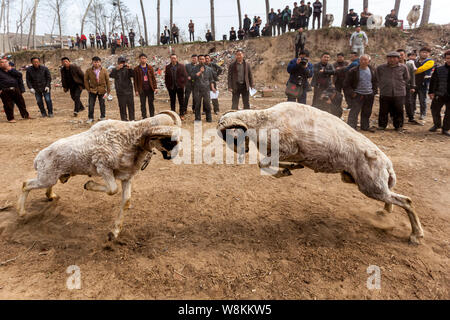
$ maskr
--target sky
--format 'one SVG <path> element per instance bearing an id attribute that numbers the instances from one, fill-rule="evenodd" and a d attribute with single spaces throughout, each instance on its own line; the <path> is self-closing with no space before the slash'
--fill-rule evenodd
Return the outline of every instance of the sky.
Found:
<path id="1" fill-rule="evenodd" d="M 194 21 L 196 28 L 196 39 L 200 36 L 203 40 L 207 28 L 210 28 L 210 0 L 174 0 L 174 23 L 181 29 L 181 35 L 189 36 L 187 28 L 190 18 Z M 215 0 L 216 39 L 222 39 L 222 35 L 228 34 L 231 26 L 238 28 L 239 24 L 237 12 L 237 5 L 235 0 Z M 74 34 L 80 31 L 82 4 L 88 0 L 75 1 L 65 0 L 71 4 L 66 7 L 64 14 L 63 34 Z M 449 0 L 433 0 L 430 18 L 430 23 L 443 24 L 450 23 L 449 13 Z M 156 0 L 144 0 L 150 43 L 156 43 Z M 49 33 L 52 26 L 53 18 L 51 11 L 45 4 L 46 0 L 41 0 L 42 6 L 38 13 L 37 34 Z M 242 16 L 246 13 L 251 17 L 256 15 L 261 17 L 265 23 L 265 0 L 241 0 Z M 394 0 L 369 0 L 369 12 L 385 17 L 394 6 Z M 340 25 L 342 17 L 343 0 L 328 0 L 327 12 L 334 14 L 334 25 Z M 423 5 L 423 0 L 401 0 L 399 18 L 406 21 L 406 17 L 413 5 L 418 4 Z M 161 0 L 161 31 L 169 22 L 169 0 Z M 137 14 L 142 24 L 142 15 L 139 0 L 122 0 L 122 3 L 126 4 L 133 13 Z M 275 9 L 281 9 L 288 5 L 292 8 L 294 1 L 278 0 L 270 0 L 270 6 Z M 353 8 L 359 14 L 362 10 L 363 0 L 349 0 L 349 8 Z M 20 10 L 20 0 L 14 0 L 11 15 L 11 26 L 15 25 L 14 15 Z M 87 28 L 86 33 L 93 32 L 92 28 Z M 308 0 L 313 2 L 316 0 Z"/>

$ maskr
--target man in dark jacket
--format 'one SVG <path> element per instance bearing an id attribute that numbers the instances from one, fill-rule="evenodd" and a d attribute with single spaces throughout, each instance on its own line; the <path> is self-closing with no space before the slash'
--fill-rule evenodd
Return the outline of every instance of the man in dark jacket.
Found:
<path id="1" fill-rule="evenodd" d="M 238 38 L 239 40 L 243 40 L 245 36 L 245 32 L 242 28 L 238 30 Z"/>
<path id="2" fill-rule="evenodd" d="M 345 61 L 345 57 L 343 53 L 338 53 L 337 56 L 337 61 L 332 65 L 335 69 L 334 84 L 337 91 L 341 93 L 344 86 L 344 81 L 346 76 L 346 72 L 345 68 L 349 65 L 348 61 Z"/>
<path id="3" fill-rule="evenodd" d="M 250 28 L 252 23 L 250 17 L 249 19 L 247 14 L 245 14 L 245 17 L 243 23 L 243 28 L 246 34 L 248 35 Z"/>
<path id="4" fill-rule="evenodd" d="M 352 9 L 351 8 L 348 14 L 347 13 L 346 22 L 346 27 L 353 27 L 358 26 L 359 22 L 358 14 Z"/>
<path id="5" fill-rule="evenodd" d="M 404 113 L 403 109 L 407 84 L 409 80 L 409 72 L 407 66 L 399 63 L 400 61 L 400 54 L 394 51 L 387 54 L 387 64 L 379 65 L 376 72 L 380 90 L 380 105 L 378 130 L 385 130 L 387 126 L 389 114 L 391 114 L 393 118 L 394 129 L 399 132 L 403 132 Z"/>
<path id="6" fill-rule="evenodd" d="M 134 29 L 130 29 L 129 35 L 129 39 L 131 48 L 134 48 L 135 46 L 135 34 L 133 30 Z"/>
<path id="7" fill-rule="evenodd" d="M 218 65 L 214 62 L 212 62 L 211 56 L 207 55 L 205 57 L 205 65 L 213 69 L 213 77 L 214 79 L 213 84 L 216 90 L 217 90 L 217 82 L 219 81 L 219 77 L 222 73 L 223 69 Z M 219 105 L 219 100 L 217 99 L 211 99 L 213 106 L 214 112 L 216 115 L 220 112 Z"/>
<path id="8" fill-rule="evenodd" d="M 234 27 L 231 27 L 229 38 L 230 41 L 236 41 L 237 39 L 237 35 L 235 29 L 234 31 Z"/>
<path id="9" fill-rule="evenodd" d="M 154 70 L 152 66 L 147 63 L 147 57 L 143 52 L 139 56 L 140 65 L 134 69 L 134 84 L 136 96 L 140 96 L 142 119 L 148 118 L 147 117 L 146 101 L 148 100 L 150 117 L 153 117 L 155 113 L 154 104 L 154 95 L 158 92 L 156 79 Z"/>
<path id="10" fill-rule="evenodd" d="M 42 117 L 47 117 L 47 112 L 48 110 L 48 117 L 53 117 L 53 108 L 50 91 L 51 85 L 51 76 L 50 72 L 48 68 L 40 64 L 40 57 L 32 57 L 31 60 L 32 66 L 28 67 L 26 73 L 26 82 L 30 92 L 34 94 Z M 47 106 L 47 111 L 44 106 L 43 97 Z"/>
<path id="11" fill-rule="evenodd" d="M 236 60 L 232 62 L 229 68 L 228 75 L 228 89 L 232 94 L 232 110 L 238 110 L 239 99 L 242 94 L 244 109 L 250 109 L 250 105 L 249 101 L 250 93 L 249 94 L 250 88 L 254 87 L 253 75 L 249 63 L 244 60 L 244 54 L 242 50 L 238 50 L 236 54 Z"/>
<path id="12" fill-rule="evenodd" d="M 287 71 L 290 75 L 288 85 L 295 85 L 300 88 L 299 96 L 288 95 L 288 101 L 296 102 L 305 104 L 307 101 L 302 101 L 302 97 L 304 92 L 306 92 L 308 85 L 308 78 L 309 74 L 308 67 L 308 60 L 305 58 L 295 58 L 288 63 Z"/>
<path id="13" fill-rule="evenodd" d="M 188 106 L 190 95 L 191 97 L 191 93 L 193 97 L 193 103 L 192 107 L 193 113 L 195 110 L 195 96 L 193 92 L 194 88 L 194 76 L 195 72 L 194 72 L 198 63 L 198 57 L 195 53 L 191 58 L 191 63 L 190 63 L 185 66 L 187 75 L 187 79 L 185 89 L 185 101 L 184 103 L 185 109 L 186 111 Z"/>
<path id="14" fill-rule="evenodd" d="M 347 91 L 352 100 L 348 121 L 349 125 L 356 130 L 359 114 L 361 111 L 361 130 L 375 132 L 370 127 L 370 118 L 374 101 L 374 97 L 377 92 L 377 79 L 375 71 L 369 64 L 370 62 L 370 55 L 364 55 L 360 57 L 360 66 L 351 69 L 347 74 L 345 78 L 344 85 L 345 90 Z"/>
<path id="15" fill-rule="evenodd" d="M 295 56 L 296 58 L 299 56 L 299 52 L 304 51 L 306 43 L 306 36 L 304 32 L 302 27 L 300 28 L 299 28 L 295 38 Z"/>
<path id="16" fill-rule="evenodd" d="M 184 92 L 188 76 L 184 65 L 179 63 L 176 54 L 172 54 L 170 58 L 171 62 L 165 69 L 165 84 L 170 96 L 171 110 L 176 112 L 176 100 L 178 96 L 178 100 L 180 108 L 180 117 L 184 117 L 186 110 L 185 102 L 184 97 Z"/>
<path id="17" fill-rule="evenodd" d="M 134 72 L 132 68 L 128 65 L 125 57 L 119 57 L 117 67 L 110 72 L 110 78 L 115 79 L 115 87 L 120 111 L 121 121 L 135 121 L 135 111 L 133 89 L 133 85 L 131 80 L 134 76 Z M 128 110 L 128 116 L 127 113 L 127 108 Z"/>
<path id="18" fill-rule="evenodd" d="M 268 16 L 268 21 L 272 31 L 271 34 L 275 36 L 276 35 L 277 19 L 277 15 L 273 8 L 272 8 Z"/>
<path id="19" fill-rule="evenodd" d="M 0 96 L 4 105 L 4 109 L 7 119 L 9 123 L 15 123 L 14 116 L 14 104 L 17 104 L 20 113 L 23 119 L 31 119 L 26 109 L 26 105 L 22 94 L 25 90 L 22 77 L 22 73 L 12 68 L 6 59 L 0 59 Z"/>
<path id="20" fill-rule="evenodd" d="M 441 128 L 442 128 L 442 135 L 450 136 L 450 64 L 450 50 L 445 52 L 445 59 L 446 63 L 442 66 L 438 66 L 432 76 L 429 89 L 429 96 L 432 101 L 431 110 L 433 116 L 433 120 L 434 126 L 428 131 L 434 132 Z M 446 108 L 443 123 L 443 125 L 441 121 L 441 109 L 445 104 Z"/>
<path id="21" fill-rule="evenodd" d="M 322 92 L 332 86 L 331 78 L 335 73 L 333 65 L 329 63 L 330 57 L 329 53 L 327 52 L 322 54 L 320 62 L 314 65 L 314 69 L 312 81 L 311 85 L 314 87 L 313 106 L 318 103 L 321 96 Z"/>
<path id="22" fill-rule="evenodd" d="M 84 88 L 84 73 L 79 66 L 70 63 L 69 57 L 62 57 L 61 62 L 62 66 L 60 70 L 61 72 L 61 79 L 64 92 L 70 91 L 71 98 L 74 102 L 74 117 L 77 117 L 79 112 L 83 111 L 85 109 L 80 99 L 82 91 Z"/>
<path id="23" fill-rule="evenodd" d="M 201 121 L 201 106 L 203 101 L 204 108 L 207 122 L 212 122 L 211 110 L 210 103 L 210 91 L 217 92 L 213 84 L 214 80 L 213 70 L 209 67 L 205 65 L 205 56 L 200 54 L 199 59 L 199 65 L 196 66 L 194 70 L 194 83 L 195 109 L 195 121 Z"/>
<path id="24" fill-rule="evenodd" d="M 395 10 L 391 10 L 391 13 L 386 16 L 385 19 L 385 26 L 388 27 L 397 27 L 398 25 L 398 18 Z"/>
<path id="25" fill-rule="evenodd" d="M 322 11 L 322 3 L 318 0 L 316 0 L 313 4 L 313 18 L 312 27 L 314 30 L 315 26 L 315 22 L 317 18 L 318 23 L 317 25 L 317 29 L 320 29 L 320 22 Z"/>

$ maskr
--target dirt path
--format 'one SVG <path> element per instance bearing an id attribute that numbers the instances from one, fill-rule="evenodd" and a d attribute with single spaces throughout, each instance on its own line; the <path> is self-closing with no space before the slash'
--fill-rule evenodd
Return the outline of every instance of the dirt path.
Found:
<path id="1" fill-rule="evenodd" d="M 118 211 L 120 197 L 87 192 L 82 187 L 87 177 L 74 177 L 68 184 L 56 186 L 55 191 L 62 198 L 56 203 L 45 202 L 44 191 L 32 192 L 27 203 L 29 218 L 19 222 L 14 208 L 0 211 L 0 262 L 17 259 L 0 266 L 0 299 L 196 299 L 200 298 L 231 299 L 449 299 L 450 169 L 450 140 L 440 135 L 427 132 L 431 120 L 430 116 L 425 127 L 407 126 L 407 133 L 400 135 L 391 130 L 368 135 L 393 161 L 398 180 L 396 191 L 412 198 L 425 230 L 425 240 L 421 246 L 411 246 L 407 240 L 411 229 L 406 214 L 398 207 L 386 221 L 378 220 L 375 212 L 383 205 L 364 196 L 354 186 L 341 183 L 339 175 L 314 174 L 310 169 L 295 171 L 293 176 L 282 179 L 261 176 L 255 165 L 176 165 L 156 155 L 147 170 L 137 176 L 133 185 L 132 208 L 126 218 L 121 243 L 116 243 L 111 250 L 104 250 L 104 241 Z M 33 160 L 37 152 L 59 138 L 87 130 L 87 124 L 73 123 L 71 100 L 59 91 L 55 95 L 56 118 L 21 121 L 14 125 L 0 122 L 0 206 L 7 202 L 15 203 L 23 181 L 34 176 Z M 68 290 L 66 268 L 76 264 L 81 270 L 81 290 Z M 381 290 L 367 290 L 368 265 L 380 266 L 381 272 Z M 265 108 L 281 101 L 282 97 L 252 100 L 254 107 Z M 114 102 L 107 105 L 107 117 L 118 119 L 118 108 Z M 39 115 L 34 100 L 28 93 L 26 99 L 33 116 Z M 221 100 L 222 111 L 230 109 L 230 96 Z M 167 108 L 167 101 L 160 97 L 156 104 L 159 111 Z M 193 118 L 191 113 L 184 127 L 193 130 Z M 216 127 L 214 122 L 204 128 Z"/>

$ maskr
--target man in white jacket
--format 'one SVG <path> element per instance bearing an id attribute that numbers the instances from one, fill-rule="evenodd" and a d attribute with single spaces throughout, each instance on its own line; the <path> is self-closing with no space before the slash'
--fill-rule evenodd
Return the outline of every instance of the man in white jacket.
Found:
<path id="1" fill-rule="evenodd" d="M 352 50 L 358 53 L 358 56 L 364 55 L 364 49 L 368 44 L 368 38 L 365 32 L 361 31 L 361 27 L 357 26 L 355 30 L 357 30 L 351 35 L 350 42 L 350 46 Z"/>

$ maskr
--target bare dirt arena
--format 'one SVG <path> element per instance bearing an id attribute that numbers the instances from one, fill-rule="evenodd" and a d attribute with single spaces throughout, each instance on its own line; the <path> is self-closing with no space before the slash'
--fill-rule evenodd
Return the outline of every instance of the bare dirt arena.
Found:
<path id="1" fill-rule="evenodd" d="M 28 218 L 19 221 L 15 207 L 0 211 L 0 299 L 449 299 L 450 217 L 450 140 L 442 135 L 427 132 L 432 120 L 429 115 L 425 127 L 406 126 L 407 132 L 401 135 L 391 130 L 367 134 L 393 161 L 398 181 L 395 191 L 411 197 L 423 225 L 425 237 L 421 246 L 409 245 L 410 224 L 405 212 L 396 206 L 390 217 L 381 220 L 376 213 L 384 205 L 362 195 L 355 186 L 342 183 L 339 175 L 316 174 L 308 169 L 294 171 L 292 176 L 280 179 L 261 175 L 256 165 L 178 165 L 155 156 L 147 169 L 136 177 L 133 184 L 132 207 L 125 219 L 123 233 L 109 250 L 105 245 L 106 237 L 119 210 L 120 195 L 110 196 L 86 191 L 82 187 L 89 177 L 75 176 L 66 185 L 58 184 L 54 190 L 61 198 L 55 202 L 47 202 L 43 190 L 31 192 L 27 204 Z M 88 129 L 86 110 L 74 122 L 72 100 L 59 89 L 53 91 L 55 119 L 41 119 L 33 95 L 25 94 L 28 107 L 35 120 L 19 120 L 17 124 L 8 124 L 2 115 L 0 126 L 0 206 L 16 203 L 23 181 L 35 176 L 33 161 L 38 152 L 56 140 Z M 73 264 L 81 268 L 81 290 L 68 290 L 66 269 Z M 381 290 L 367 290 L 368 265 L 380 266 L 381 272 Z M 251 99 L 252 108 L 266 108 L 285 100 L 283 95 L 272 98 Z M 107 118 L 119 119 L 117 98 L 107 104 Z M 167 97 L 159 94 L 156 103 L 157 110 L 168 109 Z M 221 107 L 223 111 L 230 109 L 231 97 L 227 95 L 221 98 Z M 193 116 L 191 111 L 182 126 L 193 131 Z M 214 122 L 203 127 L 213 129 L 219 116 L 213 116 Z M 375 105 L 373 119 L 377 117 L 378 104 Z M 88 100 L 84 91 L 82 101 Z"/>

